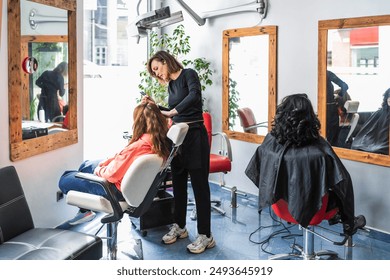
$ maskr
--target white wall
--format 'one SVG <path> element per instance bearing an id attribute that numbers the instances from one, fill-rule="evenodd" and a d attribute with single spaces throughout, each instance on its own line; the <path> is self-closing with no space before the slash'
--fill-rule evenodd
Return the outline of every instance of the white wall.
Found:
<path id="1" fill-rule="evenodd" d="M 317 86 L 318 20 L 377 15 L 390 14 L 390 1 L 384 0 L 329 0 L 325 1 L 317 0 L 299 0 L 295 1 L 277 0 L 269 0 L 269 10 L 266 18 L 262 21 L 261 25 L 278 25 L 278 51 L 277 92 L 279 101 L 287 95 L 300 92 L 304 92 L 308 94 L 315 108 L 317 108 Z M 191 57 L 203 56 L 210 60 L 215 71 L 213 79 L 215 84 L 204 94 L 208 99 L 209 107 L 213 117 L 213 128 L 221 130 L 221 100 L 222 93 L 221 78 L 222 31 L 226 29 L 255 26 L 259 23 L 260 17 L 253 13 L 238 14 L 225 16 L 206 20 L 205 26 L 198 26 L 184 10 L 186 32 L 191 36 L 190 42 L 192 46 Z M 368 225 L 380 229 L 390 232 L 390 225 L 387 218 L 390 214 L 390 169 L 385 167 L 343 160 L 353 179 L 355 194 L 356 213 L 366 215 Z M 235 186 L 240 190 L 251 193 L 257 193 L 257 189 L 244 173 L 246 166 L 258 145 L 232 140 L 233 156 L 233 171 L 225 176 L 226 185 Z M 225 8 L 251 2 L 238 0 L 222 1 L 206 1 L 186 0 L 187 4 L 200 15 L 206 11 Z M 163 6 L 169 5 L 172 12 L 183 9 L 173 0 L 165 0 Z M 217 181 L 219 177 L 211 176 L 213 180 Z"/>
<path id="2" fill-rule="evenodd" d="M 0 167 L 14 165 L 19 175 L 36 227 L 54 226 L 73 216 L 77 209 L 74 207 L 70 207 L 62 200 L 56 203 L 56 193 L 58 189 L 58 181 L 64 170 L 77 168 L 82 161 L 83 145 L 83 135 L 82 131 L 83 115 L 82 109 L 83 99 L 82 58 L 83 22 L 83 0 L 77 0 L 78 14 L 77 20 L 78 30 L 77 36 L 78 44 L 78 52 L 77 56 L 78 60 L 78 114 L 79 142 L 76 144 L 12 163 L 9 158 L 8 92 L 8 64 L 4 62 L 8 61 L 7 34 L 7 1 L 3 1 L 2 11 L 1 42 L 0 58 L 3 63 L 0 64 L 0 126 L 1 130 L 0 135 Z"/>

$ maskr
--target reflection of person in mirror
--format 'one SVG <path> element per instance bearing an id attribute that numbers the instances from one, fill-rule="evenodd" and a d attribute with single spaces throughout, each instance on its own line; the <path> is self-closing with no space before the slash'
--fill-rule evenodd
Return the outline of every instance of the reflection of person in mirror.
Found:
<path id="1" fill-rule="evenodd" d="M 334 93 L 335 93 L 334 87 L 333 83 L 339 86 L 340 90 L 338 93 L 339 97 L 343 97 L 346 93 L 348 89 L 348 85 L 343 81 L 335 74 L 327 69 L 326 78 L 327 93 L 326 100 L 327 104 L 326 119 L 326 135 L 327 139 L 332 146 L 337 145 L 340 128 L 339 127 L 339 120 L 338 105 L 335 99 Z"/>
<path id="2" fill-rule="evenodd" d="M 347 111 L 345 107 L 344 108 L 346 101 L 352 100 L 348 92 L 345 92 L 343 96 L 340 96 L 340 93 L 341 89 L 337 89 L 334 94 L 336 103 L 337 103 L 338 112 L 340 120 L 339 121 L 340 125 L 345 123 L 347 120 Z"/>
<path id="3" fill-rule="evenodd" d="M 321 207 L 323 197 L 328 194 L 328 210 L 338 208 L 338 213 L 330 223 L 342 223 L 345 234 L 351 236 L 360 228 L 365 226 L 365 217 L 361 215 L 355 217 L 354 204 L 354 195 L 352 181 L 350 175 L 328 142 L 319 133 L 321 124 L 315 113 L 311 103 L 306 94 L 293 94 L 284 98 L 282 102 L 277 108 L 270 133 L 267 134 L 263 142 L 257 149 L 251 159 L 245 171 L 246 176 L 259 188 L 259 206 L 260 210 L 282 199 L 289 204 L 288 208 L 291 214 L 298 223 L 306 227 L 317 212 Z"/>
<path id="4" fill-rule="evenodd" d="M 37 80 L 35 84 L 41 88 L 41 93 L 39 99 L 38 107 L 38 111 L 42 109 L 45 111 L 45 116 L 46 122 L 51 122 L 54 118 L 62 115 L 59 98 L 63 97 L 65 93 L 65 86 L 64 79 L 68 73 L 68 66 L 67 62 L 61 62 L 52 70 L 47 70 L 43 72 L 41 76 Z"/>
<path id="5" fill-rule="evenodd" d="M 385 91 L 383 95 L 383 100 L 380 109 L 373 113 L 363 125 L 353 140 L 352 144 L 351 149 L 360 150 L 368 152 L 384 154 L 389 156 L 389 136 L 390 114 L 390 88 Z"/>
<path id="6" fill-rule="evenodd" d="M 156 154 L 165 159 L 167 159 L 169 155 L 171 145 L 167 137 L 168 127 L 168 122 L 156 105 L 150 102 L 142 102 L 133 110 L 133 134 L 129 143 L 119 152 L 115 155 L 104 160 L 87 160 L 82 163 L 78 170 L 73 170 L 65 171 L 59 181 L 59 188 L 65 195 L 71 190 L 94 194 L 107 197 L 107 195 L 102 187 L 95 183 L 75 177 L 78 172 L 91 173 L 103 178 L 116 186 L 113 189 L 115 195 L 119 200 L 124 200 L 121 191 L 121 186 L 122 180 L 128 169 L 139 156 L 149 154 Z M 74 225 L 91 220 L 96 214 L 88 209 L 80 209 L 79 213 L 68 223 Z"/>
<path id="7" fill-rule="evenodd" d="M 174 199 L 175 203 L 174 216 L 175 222 L 168 233 L 162 237 L 162 241 L 166 244 L 171 244 L 180 239 L 188 237 L 186 226 L 187 200 L 188 193 L 187 186 L 189 176 L 194 193 L 197 213 L 197 226 L 198 236 L 196 240 L 186 247 L 192 253 L 202 253 L 207 249 L 215 246 L 215 242 L 211 232 L 211 215 L 210 190 L 208 178 L 209 174 L 210 147 L 207 132 L 203 122 L 202 107 L 201 85 L 198 75 L 194 70 L 189 68 L 185 69 L 172 55 L 165 51 L 159 51 L 149 59 L 147 66 L 147 70 L 152 77 L 157 79 L 160 83 L 168 85 L 168 97 L 169 111 L 161 111 L 166 117 L 171 118 L 176 123 L 184 122 L 189 124 L 189 130 L 178 154 L 173 160 L 171 165 Z M 152 99 L 144 95 L 143 99 Z"/>

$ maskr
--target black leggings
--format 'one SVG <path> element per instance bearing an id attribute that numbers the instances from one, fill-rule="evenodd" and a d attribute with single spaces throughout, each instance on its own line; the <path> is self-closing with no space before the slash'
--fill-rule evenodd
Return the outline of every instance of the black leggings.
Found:
<path id="1" fill-rule="evenodd" d="M 199 234 L 204 234 L 210 237 L 211 229 L 211 221 L 210 189 L 208 180 L 209 172 L 209 166 L 210 148 L 207 133 L 203 123 L 191 125 L 189 130 L 178 154 L 172 162 L 172 175 L 173 189 L 175 204 L 175 221 L 181 228 L 185 228 L 186 222 L 188 191 L 188 177 L 190 177 L 191 183 L 194 193 L 197 212 L 197 229 Z"/>

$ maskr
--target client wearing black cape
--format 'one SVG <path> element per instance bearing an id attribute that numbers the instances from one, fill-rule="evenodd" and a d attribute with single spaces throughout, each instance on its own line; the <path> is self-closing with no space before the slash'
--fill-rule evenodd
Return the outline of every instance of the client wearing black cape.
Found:
<path id="1" fill-rule="evenodd" d="M 351 147 L 351 149 L 360 150 L 368 152 L 383 154 L 388 155 L 389 153 L 389 135 L 390 113 L 390 88 L 386 90 L 383 96 L 383 101 L 380 109 L 371 115 L 370 117 L 364 124 L 353 140 Z"/>
<path id="2" fill-rule="evenodd" d="M 328 209 L 338 207 L 339 213 L 333 222 L 342 222 L 345 234 L 352 235 L 360 228 L 364 227 L 366 223 L 364 216 L 354 217 L 354 197 L 352 181 L 348 172 L 329 144 L 319 133 L 320 123 L 306 94 L 296 94 L 285 97 L 278 107 L 272 126 L 272 130 L 265 138 L 263 143 L 257 149 L 247 167 L 245 172 L 248 177 L 259 189 L 259 210 L 269 206 L 281 199 L 285 200 L 288 204 L 288 208 L 291 214 L 298 223 L 306 227 L 314 215 L 322 207 L 322 198 L 327 192 L 329 196 Z"/>

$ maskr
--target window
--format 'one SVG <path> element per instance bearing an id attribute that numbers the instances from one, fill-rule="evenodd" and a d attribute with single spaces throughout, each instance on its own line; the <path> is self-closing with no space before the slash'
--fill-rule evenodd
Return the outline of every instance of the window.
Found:
<path id="1" fill-rule="evenodd" d="M 84 69 L 83 109 L 84 159 L 93 159 L 106 158 L 114 154 L 124 147 L 126 141 L 122 136 L 124 131 L 131 131 L 133 110 L 139 97 L 138 85 L 140 81 L 139 73 L 145 69 L 145 63 L 147 59 L 147 38 L 142 38 L 138 44 L 136 38 L 128 36 L 127 30 L 128 24 L 134 21 L 137 14 L 137 7 L 138 1 L 112 0 L 84 0 Z M 139 8 L 141 13 L 145 13 L 147 1 L 142 1 Z"/>

